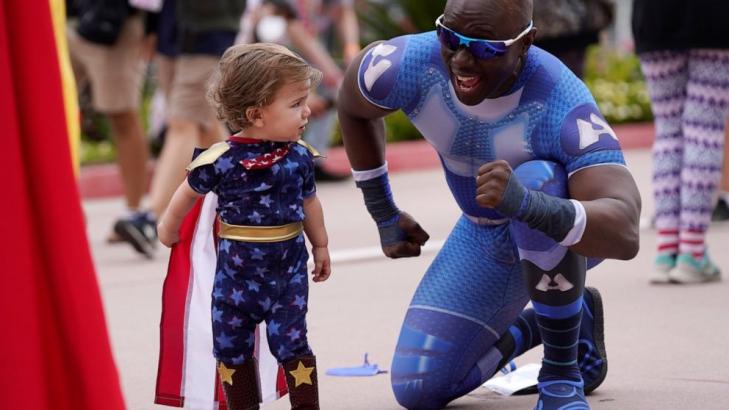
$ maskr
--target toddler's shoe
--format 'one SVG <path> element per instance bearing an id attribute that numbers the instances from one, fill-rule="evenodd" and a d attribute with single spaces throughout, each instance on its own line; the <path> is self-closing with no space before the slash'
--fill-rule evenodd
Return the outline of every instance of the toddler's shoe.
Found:
<path id="1" fill-rule="evenodd" d="M 539 394 L 539 398 L 535 410 L 589 410 L 590 408 L 584 394 L 582 383 L 568 380 L 553 380 L 555 381 L 540 382 L 538 386 Z"/>
<path id="2" fill-rule="evenodd" d="M 676 267 L 676 256 L 667 254 L 659 254 L 656 258 L 654 263 L 653 270 L 649 279 L 650 283 L 655 284 L 665 284 L 670 283 L 671 279 L 670 280 L 669 273 Z"/>
<path id="3" fill-rule="evenodd" d="M 707 251 L 701 259 L 697 259 L 689 253 L 683 253 L 678 256 L 676 263 L 676 268 L 670 271 L 669 277 L 672 282 L 687 284 L 719 281 L 721 278 L 721 273 L 718 267 L 711 261 Z"/>

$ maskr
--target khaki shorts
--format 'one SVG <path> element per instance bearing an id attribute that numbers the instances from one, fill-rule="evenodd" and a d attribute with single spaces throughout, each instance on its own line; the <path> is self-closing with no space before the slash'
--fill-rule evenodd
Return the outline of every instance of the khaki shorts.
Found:
<path id="1" fill-rule="evenodd" d="M 139 106 L 141 94 L 141 86 L 145 72 L 145 64 L 142 57 L 144 34 L 143 20 L 141 16 L 134 16 L 127 19 L 116 43 L 111 46 L 100 45 L 87 41 L 78 34 L 73 26 L 69 25 L 66 30 L 70 54 L 76 80 L 80 86 L 89 81 L 92 91 L 92 104 L 94 109 L 102 113 L 114 113 L 136 111 Z"/>
<path id="2" fill-rule="evenodd" d="M 168 119 L 179 119 L 192 121 L 207 129 L 216 127 L 218 121 L 215 111 L 208 101 L 206 96 L 210 80 L 217 66 L 219 58 L 207 55 L 182 55 L 173 59 L 162 56 L 156 57 L 157 84 L 162 90 L 166 97 L 167 105 L 166 115 Z"/>

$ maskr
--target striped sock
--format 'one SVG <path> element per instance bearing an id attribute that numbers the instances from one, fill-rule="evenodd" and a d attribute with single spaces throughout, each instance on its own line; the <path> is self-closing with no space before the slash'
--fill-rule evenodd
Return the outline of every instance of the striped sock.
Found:
<path id="1" fill-rule="evenodd" d="M 577 362 L 578 344 L 580 325 L 582 313 L 582 299 L 581 294 L 578 299 L 568 305 L 556 306 L 548 306 L 533 302 L 536 313 L 536 320 L 539 326 L 544 352 L 544 356 L 539 378 L 540 382 L 555 380 L 565 380 L 582 381 Z"/>
<path id="2" fill-rule="evenodd" d="M 515 322 L 502 337 L 494 345 L 499 351 L 503 358 L 498 366 L 499 370 L 512 360 L 541 343 L 541 338 L 536 319 L 536 312 L 532 309 L 524 309 Z"/>
<path id="3" fill-rule="evenodd" d="M 690 253 L 695 259 L 699 259 L 703 258 L 705 251 L 705 244 L 704 242 L 705 232 L 697 230 L 681 230 L 680 235 L 679 251 L 682 253 Z"/>
<path id="4" fill-rule="evenodd" d="M 678 254 L 679 250 L 679 233 L 678 229 L 658 229 L 658 255 L 667 255 L 674 256 Z"/>
<path id="5" fill-rule="evenodd" d="M 513 338 L 515 343 L 514 351 L 511 358 L 517 357 L 525 352 L 542 343 L 534 309 L 525 309 L 519 316 L 514 324 L 508 329 Z"/>

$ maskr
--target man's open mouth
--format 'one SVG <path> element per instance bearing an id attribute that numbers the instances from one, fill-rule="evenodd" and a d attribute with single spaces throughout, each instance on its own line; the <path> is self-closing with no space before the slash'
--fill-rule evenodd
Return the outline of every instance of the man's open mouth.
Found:
<path id="1" fill-rule="evenodd" d="M 481 80 L 481 76 L 467 76 L 455 75 L 456 83 L 456 87 L 462 92 L 469 92 L 473 90 L 479 84 Z"/>

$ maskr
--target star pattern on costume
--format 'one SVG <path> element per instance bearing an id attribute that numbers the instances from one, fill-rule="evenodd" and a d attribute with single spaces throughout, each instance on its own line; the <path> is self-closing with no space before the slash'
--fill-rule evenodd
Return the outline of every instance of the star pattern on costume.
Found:
<path id="1" fill-rule="evenodd" d="M 267 190 L 271 188 L 272 186 L 263 182 L 253 190 L 257 192 L 262 192 Z"/>
<path id="2" fill-rule="evenodd" d="M 214 322 L 222 322 L 222 319 L 223 311 L 218 309 L 215 307 L 213 307 L 212 310 L 212 318 Z"/>
<path id="3" fill-rule="evenodd" d="M 232 363 L 235 365 L 239 365 L 243 364 L 245 360 L 245 356 L 244 354 L 240 354 L 240 355 L 232 359 Z"/>
<path id="4" fill-rule="evenodd" d="M 251 259 L 256 260 L 263 260 L 263 259 L 266 254 L 265 252 L 258 248 L 254 248 L 252 251 Z"/>
<path id="5" fill-rule="evenodd" d="M 202 169 L 201 169 L 198 175 L 199 175 L 199 177 L 202 181 L 207 182 L 210 180 L 210 176 L 207 171 L 208 170 Z"/>
<path id="6" fill-rule="evenodd" d="M 300 310 L 304 310 L 303 309 L 306 304 L 306 301 L 304 297 L 301 295 L 296 295 L 295 297 L 295 301 L 291 304 L 298 307 L 299 307 Z"/>
<path id="7" fill-rule="evenodd" d="M 280 324 L 272 320 L 268 323 L 267 328 L 267 330 L 270 335 L 279 335 L 279 332 Z"/>
<path id="8" fill-rule="evenodd" d="M 264 311 L 268 311 L 269 310 L 272 303 L 271 299 L 267 297 L 267 298 L 258 302 L 259 305 L 261 305 Z"/>
<path id="9" fill-rule="evenodd" d="M 226 156 L 224 156 L 220 158 L 215 162 L 215 169 L 220 173 L 224 173 L 233 168 L 235 166 L 234 165 L 231 158 Z"/>
<path id="10" fill-rule="evenodd" d="M 234 316 L 228 323 L 232 328 L 236 329 L 242 326 L 242 319 L 241 319 L 236 316 Z"/>
<path id="11" fill-rule="evenodd" d="M 262 216 L 257 211 L 253 211 L 252 213 L 248 215 L 248 219 L 253 222 L 257 224 L 260 224 L 262 220 Z"/>
<path id="12" fill-rule="evenodd" d="M 299 330 L 292 328 L 287 334 L 287 335 L 291 340 L 292 341 L 296 340 L 300 338 L 301 333 Z"/>
<path id="13" fill-rule="evenodd" d="M 214 299 L 218 299 L 223 297 L 223 295 L 222 291 L 219 287 L 215 287 L 213 292 L 212 295 Z"/>
<path id="14" fill-rule="evenodd" d="M 255 338 L 255 333 L 250 333 L 248 338 L 246 340 L 247 345 L 250 347 L 254 346 L 256 337 Z"/>
<path id="15" fill-rule="evenodd" d="M 233 379 L 232 377 L 236 370 L 227 368 L 224 363 L 220 362 L 219 362 L 217 370 L 220 377 L 222 383 L 227 383 L 232 386 L 233 384 Z"/>
<path id="16" fill-rule="evenodd" d="M 293 173 L 298 167 L 299 166 L 297 162 L 294 162 L 287 159 L 284 165 L 284 169 L 285 167 L 289 172 Z"/>
<path id="17" fill-rule="evenodd" d="M 258 342 L 265 343 L 266 337 L 251 329 L 252 325 L 268 318 L 265 334 L 271 342 L 271 350 L 283 361 L 291 360 L 305 340 L 306 328 L 304 316 L 308 304 L 305 291 L 307 277 L 306 270 L 305 235 L 300 235 L 284 249 L 261 243 L 241 243 L 221 238 L 218 244 L 219 266 L 215 273 L 211 317 L 213 321 L 213 341 L 216 352 L 235 352 L 236 358 L 224 353 L 226 365 L 235 365 L 249 359 Z M 202 192 L 213 191 L 223 196 L 231 194 L 238 199 L 219 209 L 222 220 L 245 225 L 270 226 L 301 220 L 304 182 L 311 180 L 313 171 L 310 158 L 291 149 L 287 156 L 264 170 L 246 170 L 239 162 L 245 159 L 252 159 L 283 144 L 241 145 L 236 153 L 231 150 L 225 157 L 232 159 L 232 164 L 223 161 L 217 168 L 207 167 L 207 183 L 201 177 L 202 166 L 189 174 L 190 183 Z M 224 186 L 217 183 L 231 177 L 236 184 Z M 232 165 L 224 175 L 217 172 Z"/>
<path id="18" fill-rule="evenodd" d="M 270 195 L 263 195 L 260 200 L 259 203 L 267 208 L 270 208 L 271 203 L 273 202 Z"/>
<path id="19" fill-rule="evenodd" d="M 246 280 L 246 283 L 248 287 L 248 291 L 249 290 L 256 292 L 259 292 L 260 290 L 260 285 L 258 282 L 251 280 Z"/>
<path id="20" fill-rule="evenodd" d="M 231 298 L 235 303 L 236 306 L 245 301 L 245 299 L 243 296 L 243 292 L 242 290 L 234 289 L 232 295 L 231 293 Z"/>
<path id="21" fill-rule="evenodd" d="M 295 381 L 295 388 L 303 384 L 313 385 L 311 378 L 311 375 L 315 367 L 306 367 L 300 360 L 297 367 L 295 370 L 290 370 L 289 373 L 294 377 Z"/>
<path id="22" fill-rule="evenodd" d="M 237 270 L 232 268 L 226 264 L 223 269 L 224 269 L 225 274 L 230 277 L 232 277 L 236 275 L 238 271 Z"/>
<path id="23" fill-rule="evenodd" d="M 233 345 L 233 340 L 238 337 L 236 336 L 231 336 L 227 335 L 225 332 L 220 332 L 220 334 L 216 337 L 216 341 L 221 348 L 231 348 L 235 345 Z"/>

